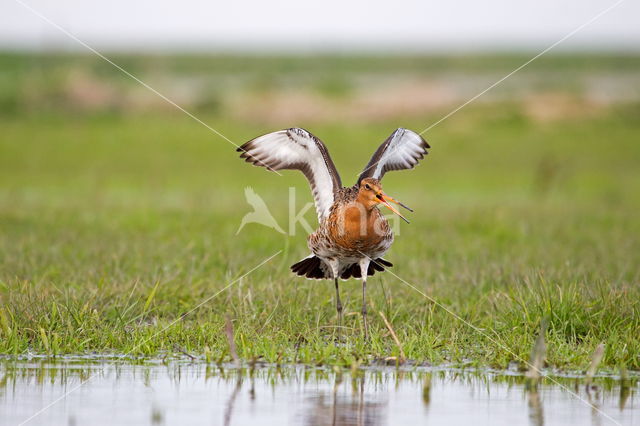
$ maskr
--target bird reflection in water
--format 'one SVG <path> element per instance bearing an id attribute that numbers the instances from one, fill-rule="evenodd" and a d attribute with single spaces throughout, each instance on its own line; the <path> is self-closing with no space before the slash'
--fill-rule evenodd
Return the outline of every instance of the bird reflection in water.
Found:
<path id="1" fill-rule="evenodd" d="M 542 402 L 537 388 L 527 391 L 528 399 L 529 414 L 530 424 L 533 426 L 544 426 L 544 414 Z"/>
<path id="2" fill-rule="evenodd" d="M 385 410 L 387 403 L 378 396 L 367 395 L 365 391 L 365 377 L 352 378 L 352 389 L 350 393 L 342 391 L 342 374 L 336 376 L 332 392 L 319 392 L 308 397 L 305 403 L 304 411 L 301 415 L 304 424 L 311 425 L 330 425 L 334 426 L 341 425 L 371 425 L 386 424 Z"/>

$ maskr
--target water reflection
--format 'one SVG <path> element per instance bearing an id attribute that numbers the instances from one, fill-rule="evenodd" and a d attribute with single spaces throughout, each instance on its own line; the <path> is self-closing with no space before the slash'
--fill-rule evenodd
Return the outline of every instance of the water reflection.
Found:
<path id="1" fill-rule="evenodd" d="M 231 418 L 233 411 L 236 399 L 242 387 L 243 378 L 242 375 L 238 375 L 237 382 L 235 387 L 229 398 L 225 412 L 224 417 L 224 425 L 231 425 Z M 256 398 L 255 397 L 255 392 L 253 389 L 252 394 L 252 399 Z"/>
<path id="2" fill-rule="evenodd" d="M 381 425 L 386 424 L 386 398 L 381 395 L 365 395 L 365 377 L 352 378 L 352 392 L 348 394 L 343 394 L 339 392 L 342 381 L 342 376 L 337 374 L 331 395 L 321 392 L 309 395 L 306 399 L 306 404 L 298 414 L 298 418 L 302 419 L 301 423 L 308 425 L 352 425 L 356 426 L 363 425 Z"/>
<path id="3" fill-rule="evenodd" d="M 47 404 L 74 390 L 28 424 L 214 424 L 233 425 L 250 424 L 373 425 L 423 423 L 478 425 L 499 423 L 541 425 L 564 424 L 634 424 L 640 420 L 640 411 L 635 400 L 638 388 L 637 378 L 598 377 L 590 388 L 585 388 L 578 378 L 555 378 L 565 389 L 544 378 L 536 389 L 525 391 L 524 377 L 510 373 L 418 368 L 403 370 L 392 368 L 375 368 L 353 372 L 301 366 L 287 367 L 225 368 L 199 363 L 182 361 L 134 364 L 127 362 L 84 360 L 72 360 L 58 363 L 44 361 L 0 362 L 0 424 L 19 424 Z M 578 392 L 581 400 L 570 393 Z"/>
<path id="4" fill-rule="evenodd" d="M 528 396 L 528 401 L 530 424 L 533 426 L 544 426 L 544 415 L 543 408 L 541 400 L 540 395 L 537 389 L 532 389 L 527 392 Z"/>

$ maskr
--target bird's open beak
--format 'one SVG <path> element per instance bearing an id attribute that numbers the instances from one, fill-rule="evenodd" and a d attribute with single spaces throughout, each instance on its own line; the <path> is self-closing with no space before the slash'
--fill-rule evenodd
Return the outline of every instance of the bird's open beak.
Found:
<path id="1" fill-rule="evenodd" d="M 410 223 L 398 210 L 389 203 L 389 201 L 399 205 L 409 210 L 409 211 L 413 211 L 408 207 L 398 201 L 387 195 L 381 192 L 375 196 L 379 201 L 379 202 L 383 204 L 405 221 L 406 223 Z"/>

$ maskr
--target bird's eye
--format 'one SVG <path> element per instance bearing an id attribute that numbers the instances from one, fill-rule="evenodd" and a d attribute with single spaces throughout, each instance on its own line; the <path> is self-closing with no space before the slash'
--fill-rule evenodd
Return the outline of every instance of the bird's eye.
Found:
<path id="1" fill-rule="evenodd" d="M 371 188 L 369 184 L 365 184 L 365 188 L 366 190 L 370 190 Z"/>

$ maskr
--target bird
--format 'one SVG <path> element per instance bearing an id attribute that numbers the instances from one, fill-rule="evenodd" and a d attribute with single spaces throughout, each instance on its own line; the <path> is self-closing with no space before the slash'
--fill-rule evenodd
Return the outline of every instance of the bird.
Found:
<path id="1" fill-rule="evenodd" d="M 387 220 L 377 207 L 385 206 L 405 221 L 410 223 L 391 203 L 411 211 L 409 207 L 383 192 L 381 181 L 386 172 L 414 168 L 428 153 L 430 146 L 419 134 L 404 128 L 398 128 L 377 148 L 352 187 L 343 187 L 341 179 L 325 145 L 319 138 L 302 128 L 289 128 L 260 136 L 250 140 L 237 148 L 241 158 L 254 165 L 264 167 L 270 171 L 292 169 L 301 171 L 309 182 L 318 219 L 318 229 L 307 237 L 307 245 L 312 254 L 291 266 L 291 272 L 309 279 L 333 280 L 335 287 L 335 301 L 338 319 L 338 331 L 342 326 L 342 314 L 343 308 L 340 297 L 339 280 L 347 280 L 352 277 L 362 281 L 362 314 L 364 337 L 368 340 L 366 292 L 367 278 L 394 265 L 383 257 L 393 243 L 394 235 Z"/>
<path id="2" fill-rule="evenodd" d="M 237 236 L 247 223 L 257 223 L 274 229 L 283 235 L 285 232 L 279 225 L 270 212 L 264 201 L 251 187 L 245 187 L 245 197 L 248 203 L 253 207 L 254 211 L 248 213 L 242 218 L 241 223 L 236 233 Z"/>

